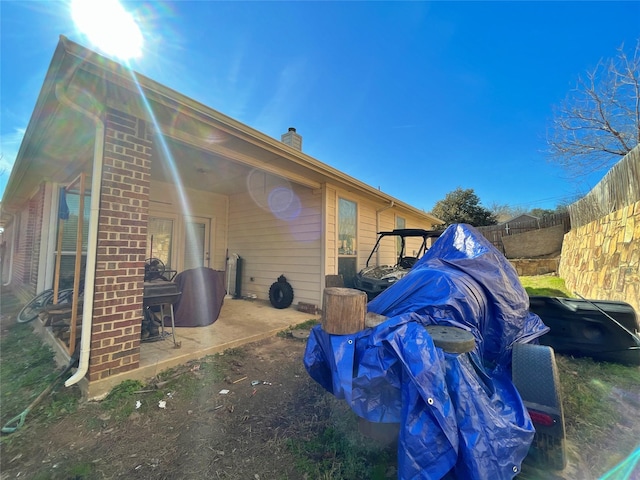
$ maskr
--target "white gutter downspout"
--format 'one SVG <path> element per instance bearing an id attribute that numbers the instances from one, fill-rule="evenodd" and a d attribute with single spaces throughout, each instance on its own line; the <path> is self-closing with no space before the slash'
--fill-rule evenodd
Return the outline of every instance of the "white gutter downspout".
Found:
<path id="1" fill-rule="evenodd" d="M 75 373 L 65 381 L 65 386 L 68 387 L 75 384 L 85 377 L 88 370 L 90 351 L 95 275 L 97 248 L 99 210 L 101 193 L 101 182 L 103 162 L 105 128 L 104 123 L 98 115 L 81 107 L 68 98 L 63 90 L 60 82 L 56 85 L 55 92 L 56 96 L 60 102 L 84 115 L 93 121 L 96 127 L 91 188 L 90 214 L 88 232 L 87 257 L 85 271 L 83 316 L 82 314 L 79 366 Z"/>
<path id="2" fill-rule="evenodd" d="M 13 262 L 15 249 L 15 241 L 17 237 L 17 231 L 15 221 L 16 216 L 17 215 L 5 212 L 6 215 L 10 215 L 12 218 L 12 222 L 13 226 L 12 230 L 11 251 L 9 257 L 9 269 L 7 277 L 6 275 L 7 281 L 2 286 L 7 286 L 11 283 L 12 277 Z M 7 253 L 6 250 L 4 253 L 6 258 Z M 1 260 L 4 261 L 4 258 Z"/>
<path id="3" fill-rule="evenodd" d="M 389 205 L 377 210 L 376 211 L 376 237 L 379 232 L 380 230 L 380 213 L 394 207 L 395 203 L 392 199 Z M 379 265 L 380 263 L 380 250 L 379 247 L 376 253 L 376 264 Z"/>

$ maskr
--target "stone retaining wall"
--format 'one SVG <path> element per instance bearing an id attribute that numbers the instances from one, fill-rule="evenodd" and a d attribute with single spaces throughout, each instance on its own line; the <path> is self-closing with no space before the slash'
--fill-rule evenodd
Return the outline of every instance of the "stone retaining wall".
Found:
<path id="1" fill-rule="evenodd" d="M 562 252 L 559 268 L 559 276 L 564 279 L 568 290 L 575 291 L 587 298 L 609 300 L 624 301 L 632 305 L 636 311 L 640 313 L 640 202 L 636 202 L 597 220 L 571 231 L 564 236 Z"/>
<path id="2" fill-rule="evenodd" d="M 559 256 L 554 258 L 536 259 L 511 259 L 509 260 L 516 270 L 519 276 L 530 276 L 543 275 L 557 272 L 560 260 Z"/>

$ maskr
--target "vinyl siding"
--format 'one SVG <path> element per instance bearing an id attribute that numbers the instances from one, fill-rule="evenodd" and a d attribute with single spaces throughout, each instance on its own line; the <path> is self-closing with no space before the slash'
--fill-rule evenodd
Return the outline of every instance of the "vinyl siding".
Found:
<path id="1" fill-rule="evenodd" d="M 358 211 L 357 228 L 357 269 L 363 268 L 377 239 L 377 232 L 395 229 L 397 209 L 375 204 L 328 184 L 323 186 L 323 191 L 314 191 L 302 186 L 294 185 L 267 174 L 259 192 L 243 192 L 228 196 L 186 189 L 185 196 L 190 206 L 190 215 L 213 218 L 211 241 L 211 268 L 224 270 L 227 255 L 237 254 L 243 259 L 242 280 L 242 295 L 255 294 L 259 299 L 268 300 L 269 287 L 283 273 L 294 289 L 294 304 L 305 302 L 321 306 L 324 274 L 337 274 L 337 202 L 340 197 L 356 202 Z M 176 222 L 174 237 L 178 239 L 182 236 L 185 211 L 178 200 L 178 193 L 173 185 L 151 181 L 151 216 L 171 216 Z M 389 239 L 383 243 L 379 255 L 371 261 L 381 264 L 396 264 L 396 239 Z M 407 228 L 432 228 L 423 220 L 402 212 Z M 275 213 L 268 207 L 270 195 L 277 190 L 284 194 L 285 204 L 277 207 Z M 179 241 L 174 247 L 175 259 L 182 260 L 182 246 Z M 409 254 L 419 247 L 419 243 L 409 245 Z M 322 228 L 325 228 L 323 246 Z M 322 220 L 323 209 L 326 216 Z"/>
<path id="2" fill-rule="evenodd" d="M 336 190 L 328 185 L 325 189 L 326 207 L 325 232 L 326 230 L 325 261 L 325 271 L 327 275 L 334 275 L 338 273 L 337 260 L 337 197 Z"/>
<path id="3" fill-rule="evenodd" d="M 358 204 L 358 265 L 357 270 L 364 268 L 367 259 L 374 245 L 377 238 L 376 217 L 375 207 L 356 198 L 355 200 Z"/>
<path id="4" fill-rule="evenodd" d="M 408 216 L 406 219 L 406 228 L 421 228 L 427 230 L 433 229 L 433 225 L 429 222 L 422 221 L 412 216 Z M 414 256 L 414 250 L 417 254 L 417 252 L 422 242 L 422 239 L 407 239 L 406 256 Z M 427 250 L 431 246 L 436 239 L 435 238 L 427 239 Z"/>
<path id="5" fill-rule="evenodd" d="M 278 179 L 267 177 L 264 191 L 261 195 L 255 192 L 238 194 L 230 196 L 228 245 L 230 254 L 237 254 L 243 259 L 242 268 L 242 295 L 255 294 L 257 298 L 267 300 L 270 286 L 281 274 L 285 276 L 294 289 L 294 305 L 300 302 L 306 302 L 320 306 L 321 257 L 322 247 L 321 225 L 322 195 L 304 187 L 283 183 Z M 268 206 L 269 193 L 279 188 L 289 189 L 293 194 L 289 205 L 282 205 L 273 213 Z"/>

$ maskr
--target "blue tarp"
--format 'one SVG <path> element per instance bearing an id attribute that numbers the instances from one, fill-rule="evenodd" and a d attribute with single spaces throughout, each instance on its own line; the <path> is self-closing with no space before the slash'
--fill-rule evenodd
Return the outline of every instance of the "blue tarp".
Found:
<path id="1" fill-rule="evenodd" d="M 329 335 L 318 325 L 312 331 L 306 347 L 304 362 L 309 375 L 336 397 L 345 400 L 356 414 L 370 421 L 400 424 L 398 447 L 398 479 L 440 479 L 447 475 L 462 479 L 510 479 L 516 475 L 533 439 L 534 427 L 510 376 L 511 347 L 514 342 L 530 342 L 549 330 L 537 316 L 528 311 L 528 297 L 510 263 L 473 227 L 463 224 L 451 225 L 405 277 L 370 302 L 367 310 L 390 318 L 380 325 L 349 335 Z M 449 354 L 436 347 L 424 326 L 433 324 L 456 326 L 471 332 L 476 340 L 475 351 L 462 355 Z"/>

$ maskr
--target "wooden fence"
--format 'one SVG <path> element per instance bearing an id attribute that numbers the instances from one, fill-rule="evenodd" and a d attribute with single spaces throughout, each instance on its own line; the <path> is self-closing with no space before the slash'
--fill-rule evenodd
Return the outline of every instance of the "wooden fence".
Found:
<path id="1" fill-rule="evenodd" d="M 571 229 L 571 222 L 569 213 L 562 213 L 558 214 L 546 215 L 541 218 L 518 222 L 506 222 L 496 225 L 477 227 L 478 230 L 499 250 L 504 254 L 505 252 L 502 240 L 503 236 L 525 233 L 529 231 L 552 227 L 558 225 L 563 225 L 565 234 Z"/>
<path id="2" fill-rule="evenodd" d="M 615 211 L 623 208 L 640 200 L 640 146 L 636 146 L 606 174 L 600 182 L 584 197 L 568 207 L 572 226 L 576 228 L 597 220 Z"/>

